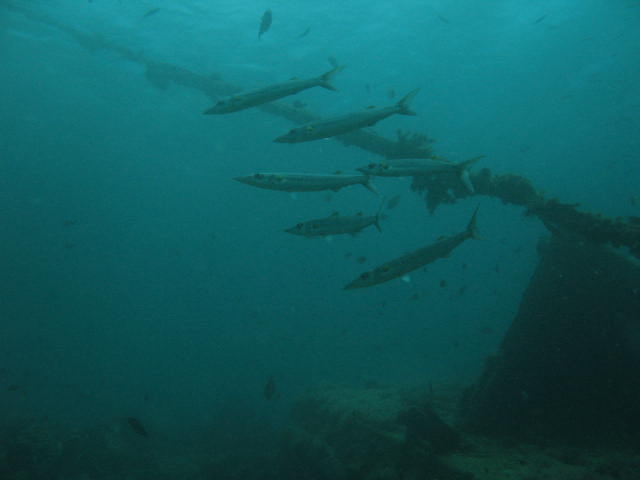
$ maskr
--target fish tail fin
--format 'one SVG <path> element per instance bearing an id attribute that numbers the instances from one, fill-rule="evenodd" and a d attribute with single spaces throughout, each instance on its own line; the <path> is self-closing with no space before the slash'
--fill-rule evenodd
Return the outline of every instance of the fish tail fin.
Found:
<path id="1" fill-rule="evenodd" d="M 320 76 L 319 79 L 319 86 L 332 91 L 339 91 L 331 84 L 331 80 L 333 76 L 341 71 L 346 67 L 342 66 L 335 66 L 334 68 Z"/>
<path id="2" fill-rule="evenodd" d="M 478 235 L 477 226 L 477 214 L 479 209 L 479 205 L 478 205 L 475 210 L 467 226 L 466 231 L 469 236 L 470 237 L 476 239 L 480 239 L 480 236 Z"/>
<path id="3" fill-rule="evenodd" d="M 460 180 L 470 193 L 475 193 L 475 190 L 469 176 L 468 167 L 480 159 L 484 158 L 484 155 L 478 156 L 461 162 L 457 164 L 460 174 Z"/>
<path id="4" fill-rule="evenodd" d="M 378 191 L 371 182 L 370 177 L 368 176 L 363 180 L 362 184 L 366 189 L 377 195 L 379 195 Z"/>
<path id="5" fill-rule="evenodd" d="M 413 98 L 420 92 L 420 88 L 418 88 L 413 90 L 406 95 L 396 104 L 399 109 L 400 114 L 413 116 L 418 115 L 408 107 Z"/>

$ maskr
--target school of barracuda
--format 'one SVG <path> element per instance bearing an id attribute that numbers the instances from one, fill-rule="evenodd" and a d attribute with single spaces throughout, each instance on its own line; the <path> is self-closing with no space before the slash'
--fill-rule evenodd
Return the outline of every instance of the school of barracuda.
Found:
<path id="1" fill-rule="evenodd" d="M 360 174 L 344 175 L 340 173 L 260 172 L 233 178 L 238 181 L 259 188 L 290 192 L 337 191 L 350 185 L 361 185 L 372 192 L 378 194 L 370 181 L 371 176 L 386 177 L 405 177 L 438 174 L 454 174 L 471 194 L 475 192 L 467 169 L 482 156 L 457 163 L 437 158 L 395 159 L 367 165 L 356 169 Z M 374 125 L 384 119 L 396 114 L 413 116 L 417 115 L 410 107 L 410 103 L 421 89 L 415 88 L 394 104 L 379 108 L 372 107 L 356 112 L 351 112 L 301 125 L 273 140 L 278 143 L 300 143 L 333 137 Z M 441 237 L 438 241 L 396 258 L 360 275 L 343 288 L 347 290 L 373 286 L 398 278 L 408 281 L 408 274 L 440 258 L 448 257 L 455 248 L 469 238 L 477 238 L 476 217 L 477 207 L 466 228 L 459 233 L 450 237 Z M 317 86 L 334 91 L 338 91 L 331 83 L 333 76 L 343 70 L 343 66 L 335 65 L 332 69 L 316 77 L 304 79 L 295 79 L 236 94 L 220 100 L 212 107 L 202 112 L 207 115 L 228 114 L 272 102 Z M 372 224 L 381 232 L 380 222 L 384 199 L 378 212 L 371 216 L 365 216 L 361 213 L 349 216 L 334 213 L 326 217 L 299 222 L 293 227 L 283 230 L 288 233 L 308 237 L 325 237 L 342 234 L 356 234 Z"/>

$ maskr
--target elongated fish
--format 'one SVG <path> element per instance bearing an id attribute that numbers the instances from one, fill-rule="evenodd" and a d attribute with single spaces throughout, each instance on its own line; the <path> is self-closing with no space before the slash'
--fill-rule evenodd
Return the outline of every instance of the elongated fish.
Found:
<path id="1" fill-rule="evenodd" d="M 295 79 L 285 82 L 268 86 L 258 89 L 237 94 L 221 100 L 217 102 L 214 106 L 204 111 L 203 114 L 223 114 L 230 113 L 246 109 L 260 105 L 291 95 L 295 94 L 303 90 L 318 86 L 334 91 L 338 91 L 330 82 L 332 77 L 343 69 L 343 66 L 338 66 L 320 76 L 307 79 Z"/>
<path id="2" fill-rule="evenodd" d="M 435 159 L 403 159 L 391 160 L 378 163 L 371 163 L 364 167 L 356 169 L 366 175 L 389 177 L 394 177 L 411 176 L 450 172 L 458 175 L 461 181 L 472 194 L 475 191 L 469 176 L 468 167 L 483 157 L 482 155 L 468 160 L 457 163 Z"/>
<path id="3" fill-rule="evenodd" d="M 299 223 L 293 227 L 285 230 L 286 232 L 307 237 L 321 237 L 340 234 L 349 234 L 354 235 L 370 225 L 375 225 L 378 230 L 382 232 L 380 225 L 381 212 L 379 210 L 375 216 L 364 216 L 361 212 L 355 215 L 349 216 L 341 216 L 336 212 L 326 218 L 315 219 Z"/>
<path id="4" fill-rule="evenodd" d="M 272 23 L 272 13 L 271 9 L 267 9 L 263 14 L 261 18 L 261 23 L 259 29 L 258 38 L 260 39 L 262 35 L 268 31 Z"/>
<path id="5" fill-rule="evenodd" d="M 412 115 L 417 115 L 409 108 L 409 104 L 419 91 L 419 89 L 415 89 L 409 93 L 398 102 L 393 105 L 376 109 L 376 108 L 348 114 L 306 124 L 296 128 L 292 129 L 286 134 L 277 137 L 274 141 L 280 143 L 295 143 L 311 141 L 343 134 L 361 128 L 371 126 L 383 119 L 395 114 Z"/>
<path id="6" fill-rule="evenodd" d="M 235 177 L 234 180 L 257 187 L 266 189 L 293 192 L 302 192 L 332 190 L 336 191 L 348 186 L 360 184 L 372 192 L 377 194 L 377 192 L 370 182 L 370 177 L 365 175 L 317 174 L 283 173 L 254 173 L 256 174 L 239 177 Z"/>
<path id="7" fill-rule="evenodd" d="M 470 238 L 477 238 L 476 220 L 478 208 L 476 208 L 466 229 L 463 231 L 451 237 L 447 237 L 432 244 L 421 248 L 390 261 L 370 271 L 362 273 L 359 277 L 344 287 L 346 290 L 368 287 L 383 283 L 393 279 L 401 277 L 440 258 L 447 257 L 449 253 L 466 240 Z"/>

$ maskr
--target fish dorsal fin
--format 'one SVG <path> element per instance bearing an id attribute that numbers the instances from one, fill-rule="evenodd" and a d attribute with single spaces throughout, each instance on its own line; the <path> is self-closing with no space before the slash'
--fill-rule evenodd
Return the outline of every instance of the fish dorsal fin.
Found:
<path id="1" fill-rule="evenodd" d="M 376 105 L 370 105 L 366 107 L 364 108 L 366 109 L 373 109 L 377 108 Z"/>
<path id="2" fill-rule="evenodd" d="M 358 213 L 357 211 L 356 216 L 363 216 L 363 212 L 361 211 L 359 212 Z"/>
<path id="3" fill-rule="evenodd" d="M 331 217 L 335 217 L 339 216 L 339 212 L 335 211 L 331 214 Z"/>
<path id="4" fill-rule="evenodd" d="M 335 175 L 341 175 L 342 173 L 342 171 L 338 170 L 332 173 Z"/>
<path id="5" fill-rule="evenodd" d="M 295 80 L 297 80 L 300 78 L 296 76 L 294 76 L 289 79 L 293 81 Z"/>

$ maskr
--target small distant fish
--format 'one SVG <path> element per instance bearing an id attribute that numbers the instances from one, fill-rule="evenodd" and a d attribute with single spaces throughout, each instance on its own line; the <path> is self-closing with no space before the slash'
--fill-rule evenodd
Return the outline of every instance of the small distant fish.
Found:
<path id="1" fill-rule="evenodd" d="M 306 142 L 335 136 L 350 132 L 365 127 L 369 127 L 386 118 L 395 114 L 410 115 L 417 115 L 410 108 L 410 103 L 420 90 L 416 89 L 409 93 L 394 105 L 346 114 L 339 116 L 313 122 L 292 129 L 287 133 L 276 138 L 274 141 L 278 143 L 295 143 Z"/>
<path id="2" fill-rule="evenodd" d="M 465 285 L 463 286 L 461 286 L 458 290 L 458 296 L 463 296 L 467 289 L 467 286 Z"/>
<path id="3" fill-rule="evenodd" d="M 293 79 L 286 82 L 271 85 L 246 92 L 242 92 L 220 100 L 212 107 L 202 113 L 206 115 L 213 114 L 225 114 L 235 112 L 268 103 L 300 92 L 304 90 L 318 86 L 333 91 L 338 91 L 331 83 L 332 77 L 344 68 L 339 65 L 319 76 L 305 79 Z"/>
<path id="4" fill-rule="evenodd" d="M 263 395 L 265 399 L 270 400 L 274 398 L 276 394 L 277 390 L 275 377 L 274 376 L 270 376 L 264 386 L 263 391 Z"/>
<path id="5" fill-rule="evenodd" d="M 439 14 L 437 14 L 437 18 L 440 20 L 444 23 L 449 24 L 451 23 L 447 18 Z"/>
<path id="6" fill-rule="evenodd" d="M 155 14 L 160 11 L 160 8 L 156 7 L 149 10 L 144 14 L 142 18 L 145 19 Z"/>
<path id="7" fill-rule="evenodd" d="M 468 169 L 471 165 L 483 157 L 482 155 L 468 160 L 457 163 L 431 158 L 413 159 L 403 159 L 389 160 L 378 163 L 372 163 L 356 169 L 366 175 L 389 177 L 416 176 L 450 172 L 459 176 L 460 180 L 470 193 L 474 193 L 474 187 L 470 179 Z"/>
<path id="8" fill-rule="evenodd" d="M 382 233 L 382 230 L 379 222 L 381 217 L 380 210 L 373 216 L 365 216 L 360 213 L 356 215 L 346 216 L 341 216 L 336 212 L 329 216 L 324 218 L 315 219 L 298 223 L 294 227 L 284 230 L 288 233 L 308 237 L 315 237 L 345 234 L 355 235 L 368 226 L 373 225 Z"/>
<path id="9" fill-rule="evenodd" d="M 347 252 L 346 254 L 345 252 L 344 258 L 347 259 L 351 257 L 352 256 L 352 252 Z"/>
<path id="10" fill-rule="evenodd" d="M 127 417 L 126 419 L 127 423 L 133 431 L 139 435 L 146 437 L 148 437 L 148 433 L 146 429 L 141 422 L 137 418 L 133 417 Z"/>
<path id="11" fill-rule="evenodd" d="M 453 250 L 469 238 L 477 238 L 477 233 L 476 220 L 478 208 L 476 208 L 465 230 L 455 235 L 448 237 L 443 240 L 421 248 L 385 263 L 370 271 L 365 272 L 343 288 L 348 290 L 373 286 L 404 276 L 410 272 L 426 265 L 440 258 L 448 257 Z"/>
<path id="12" fill-rule="evenodd" d="M 311 29 L 311 27 L 307 27 L 307 28 L 295 38 L 300 39 L 306 36 L 310 33 Z"/>
<path id="13" fill-rule="evenodd" d="M 19 392 L 24 390 L 22 386 L 15 384 L 10 384 L 12 385 L 8 385 L 6 390 L 10 392 Z"/>
<path id="14" fill-rule="evenodd" d="M 336 174 L 332 175 L 314 174 L 284 173 L 254 173 L 256 174 L 240 177 L 235 177 L 234 180 L 260 188 L 291 192 L 305 192 L 331 190 L 336 191 L 348 186 L 360 184 L 372 192 L 377 194 L 377 192 L 370 182 L 370 177 L 363 175 L 340 175 Z"/>
<path id="15" fill-rule="evenodd" d="M 531 25 L 536 25 L 540 23 L 545 20 L 548 16 L 548 14 L 544 14 L 533 21 Z"/>
<path id="16" fill-rule="evenodd" d="M 268 31 L 271 26 L 272 22 L 272 13 L 271 9 L 267 9 L 263 14 L 261 18 L 260 28 L 259 29 L 258 38 L 260 39 L 262 35 Z"/>
<path id="17" fill-rule="evenodd" d="M 440 287 L 443 288 L 447 287 L 447 281 L 443 279 L 442 279 L 439 284 Z"/>
<path id="18" fill-rule="evenodd" d="M 77 225 L 78 221 L 76 220 L 70 219 L 68 219 L 63 221 L 63 226 L 65 227 L 69 227 Z"/>
<path id="19" fill-rule="evenodd" d="M 393 209 L 398 205 L 401 198 L 401 195 L 399 194 L 390 198 L 387 203 L 387 208 L 389 209 Z"/>
<path id="20" fill-rule="evenodd" d="M 364 256 L 359 256 L 356 261 L 360 264 L 364 264 L 367 260 L 368 259 Z"/>
<path id="21" fill-rule="evenodd" d="M 420 299 L 420 295 L 418 293 L 413 293 L 409 299 L 411 301 L 416 301 Z"/>

